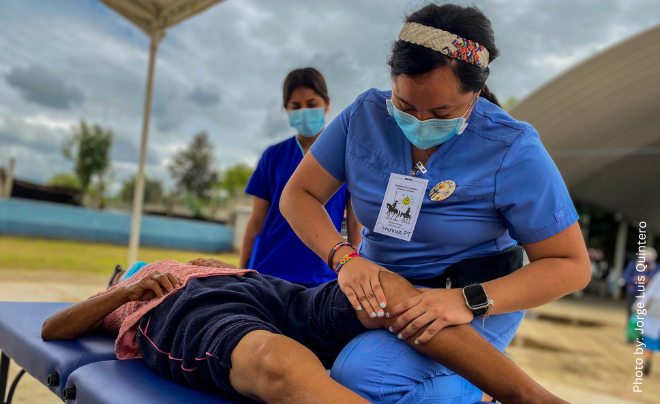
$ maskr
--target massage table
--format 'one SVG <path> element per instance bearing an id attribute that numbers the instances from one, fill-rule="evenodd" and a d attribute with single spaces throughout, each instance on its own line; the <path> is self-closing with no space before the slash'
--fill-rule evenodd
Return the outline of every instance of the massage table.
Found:
<path id="1" fill-rule="evenodd" d="M 73 303 L 48 303 L 0 302 L 0 396 L 2 404 L 11 404 L 14 391 L 24 373 L 30 374 L 62 399 L 67 395 L 67 403 L 83 404 L 128 403 L 147 403 L 169 404 L 191 402 L 202 402 L 210 404 L 232 404 L 236 402 L 212 393 L 203 392 L 171 382 L 157 375 L 141 360 L 120 361 L 115 358 L 114 347 L 115 337 L 102 333 L 92 334 L 70 341 L 43 341 L 40 336 L 43 321 L 51 315 Z M 22 368 L 8 388 L 8 373 L 11 358 Z"/>
<path id="2" fill-rule="evenodd" d="M 100 333 L 89 335 L 70 341 L 43 341 L 40 336 L 43 321 L 49 316 L 74 303 L 46 303 L 0 302 L 0 392 L 1 404 L 11 404 L 14 391 L 24 373 L 30 374 L 68 404 L 128 404 L 133 403 L 156 404 L 194 403 L 217 404 L 235 404 L 236 402 L 214 393 L 204 392 L 174 383 L 159 376 L 140 359 L 118 361 L 114 352 L 114 336 Z M 14 360 L 22 368 L 7 391 L 10 359 Z"/>
<path id="3" fill-rule="evenodd" d="M 190 403 L 231 404 L 236 402 L 223 398 L 216 394 L 196 390 L 180 385 L 162 378 L 152 370 L 141 360 L 130 360 L 120 361 L 116 360 L 90 364 L 74 371 L 69 377 L 64 392 L 66 404 L 116 404 L 139 403 Z M 114 382 L 108 384 L 108 379 Z M 75 396 L 74 400 L 70 395 Z"/>

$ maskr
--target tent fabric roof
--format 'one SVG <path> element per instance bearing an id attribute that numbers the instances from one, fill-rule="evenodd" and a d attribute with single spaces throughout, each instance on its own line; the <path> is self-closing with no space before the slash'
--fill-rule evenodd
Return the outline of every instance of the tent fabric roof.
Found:
<path id="1" fill-rule="evenodd" d="M 205 10 L 215 4 L 224 0 L 100 0 L 108 6 L 143 30 L 149 36 L 163 32 L 168 28 L 188 18 Z"/>
<path id="2" fill-rule="evenodd" d="M 632 220 L 645 221 L 660 233 L 660 25 L 622 42 L 598 54 L 545 85 L 520 103 L 511 112 L 512 117 L 529 123 L 537 129 L 543 143 L 558 167 L 574 199 L 615 212 L 621 212 Z"/>

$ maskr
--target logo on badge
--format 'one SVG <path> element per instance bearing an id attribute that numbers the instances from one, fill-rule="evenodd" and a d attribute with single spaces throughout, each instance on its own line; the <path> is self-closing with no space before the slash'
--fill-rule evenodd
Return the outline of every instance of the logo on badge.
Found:
<path id="1" fill-rule="evenodd" d="M 392 204 L 388 203 L 386 205 L 387 207 L 386 218 L 390 220 L 397 221 L 397 223 L 400 219 L 402 223 L 410 223 L 411 217 L 411 207 L 414 203 L 414 200 L 412 196 L 408 196 L 404 194 L 404 197 L 399 202 L 398 191 L 395 195 L 395 199 Z M 400 202 L 403 206 L 400 211 L 397 206 Z M 404 211 L 405 207 L 408 209 Z"/>
<path id="2" fill-rule="evenodd" d="M 433 201 L 441 201 L 449 197 L 453 193 L 456 188 L 455 182 L 451 180 L 446 180 L 437 184 L 430 190 L 429 194 L 429 198 Z"/>

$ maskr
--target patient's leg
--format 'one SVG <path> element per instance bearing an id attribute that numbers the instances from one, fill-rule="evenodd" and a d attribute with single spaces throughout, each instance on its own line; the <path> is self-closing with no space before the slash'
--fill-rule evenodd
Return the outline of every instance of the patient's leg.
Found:
<path id="1" fill-rule="evenodd" d="M 414 345 L 414 341 L 427 327 L 421 328 L 418 332 L 405 341 L 420 352 L 460 375 L 491 396 L 507 404 L 524 403 L 564 403 L 566 402 L 554 396 L 533 380 L 517 366 L 476 332 L 469 324 L 446 327 L 438 333 L 428 342 L 422 345 Z M 389 305 L 393 306 L 420 293 L 407 280 L 396 274 L 381 271 L 380 280 Z M 367 328 L 388 328 L 394 319 L 377 318 L 373 319 L 360 312 L 358 316 Z"/>
<path id="2" fill-rule="evenodd" d="M 253 331 L 245 336 L 238 344 L 231 354 L 232 367 L 230 374 L 230 381 L 233 388 L 246 397 L 269 403 L 335 403 L 340 404 L 369 403 L 359 396 L 331 379 L 317 357 L 307 348 L 290 338 L 265 331 Z"/>

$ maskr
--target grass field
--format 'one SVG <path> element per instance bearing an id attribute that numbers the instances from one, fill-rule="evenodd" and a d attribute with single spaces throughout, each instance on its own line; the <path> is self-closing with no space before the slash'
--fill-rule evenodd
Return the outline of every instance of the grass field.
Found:
<path id="1" fill-rule="evenodd" d="M 67 241 L 9 237 L 0 237 L 0 270 L 18 270 L 32 271 L 37 270 L 79 272 L 94 274 L 109 274 L 116 264 L 127 265 L 128 246 L 124 246 Z M 198 257 L 208 257 L 217 258 L 237 266 L 240 257 L 235 253 L 219 254 L 141 247 L 139 253 L 139 260 L 149 262 L 166 259 L 170 259 L 182 262 L 187 262 Z"/>

